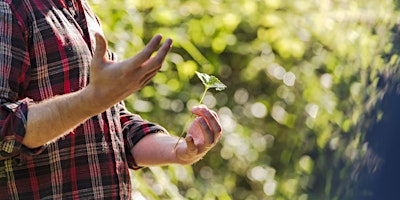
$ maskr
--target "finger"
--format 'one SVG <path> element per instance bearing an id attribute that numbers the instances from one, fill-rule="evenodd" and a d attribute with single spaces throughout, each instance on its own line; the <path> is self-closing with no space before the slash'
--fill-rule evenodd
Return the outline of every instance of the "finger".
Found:
<path id="1" fill-rule="evenodd" d="M 201 115 L 201 110 L 204 109 L 208 109 L 208 107 L 206 105 L 202 104 L 203 105 L 198 105 L 193 107 L 192 109 L 192 113 L 197 115 Z"/>
<path id="2" fill-rule="evenodd" d="M 132 63 L 132 67 L 133 66 L 139 67 L 140 66 L 146 61 L 150 58 L 154 51 L 156 51 L 161 41 L 162 37 L 161 35 L 155 35 L 150 41 L 146 46 L 144 46 L 146 47 L 133 57 L 131 59 Z"/>
<path id="3" fill-rule="evenodd" d="M 95 51 L 93 56 L 92 63 L 95 66 L 100 66 L 105 60 L 106 62 L 106 57 L 105 57 L 107 49 L 107 43 L 104 37 L 100 33 L 96 33 L 95 35 L 96 45 Z"/>
<path id="4" fill-rule="evenodd" d="M 163 61 L 164 61 L 166 56 L 170 50 L 171 48 L 172 40 L 168 38 L 166 42 L 165 42 L 157 53 L 157 55 L 152 58 L 148 60 L 144 63 L 142 68 L 138 69 L 143 73 L 144 73 L 140 82 L 144 85 L 146 85 L 156 74 L 160 69 L 162 66 Z"/>
<path id="5" fill-rule="evenodd" d="M 203 117 L 209 125 L 213 133 L 218 134 L 221 132 L 221 125 L 218 118 L 216 113 L 207 108 L 205 105 L 200 105 L 202 106 L 197 106 L 192 109 L 192 113 L 199 116 Z"/>
<path id="6" fill-rule="evenodd" d="M 154 69 L 158 70 L 161 68 L 162 64 L 164 61 L 171 48 L 172 42 L 172 40 L 171 39 L 167 39 L 160 48 L 155 56 L 145 61 L 142 66 L 142 70 L 146 70 L 146 71 L 150 70 L 154 70 Z"/>
<path id="7" fill-rule="evenodd" d="M 190 153 L 197 154 L 197 148 L 192 137 L 193 136 L 187 136 L 185 139 L 187 147 L 187 149 Z"/>
<path id="8" fill-rule="evenodd" d="M 158 68 L 151 69 L 151 71 L 143 72 L 143 70 L 140 70 L 142 71 L 137 73 L 144 73 L 140 78 L 139 82 L 143 85 L 146 85 L 158 72 L 161 67 L 160 65 Z M 138 69 L 137 71 L 139 71 Z"/>
<path id="9" fill-rule="evenodd" d="M 172 45 L 172 39 L 168 38 L 163 44 L 158 51 L 156 55 L 152 60 L 156 61 L 155 62 L 155 64 L 161 65 L 165 59 L 167 55 L 171 49 Z"/>
<path id="10" fill-rule="evenodd" d="M 147 74 L 146 76 L 144 76 L 140 82 L 142 86 L 143 87 L 149 83 L 157 73 L 159 71 L 157 70 L 153 71 L 151 74 Z"/>
<path id="11" fill-rule="evenodd" d="M 218 114 L 214 111 L 212 110 L 210 110 L 212 115 L 219 121 L 220 121 L 219 118 Z"/>
<path id="12" fill-rule="evenodd" d="M 204 144 L 208 146 L 209 144 L 213 144 L 215 139 L 214 133 L 213 133 L 208 124 L 203 117 L 199 117 L 195 120 L 197 120 L 200 126 L 202 134 L 203 134 L 204 140 Z"/>
<path id="13" fill-rule="evenodd" d="M 214 136 L 216 141 L 218 141 L 222 135 L 222 126 L 219 119 L 218 114 L 214 111 L 210 110 L 211 113 L 215 118 L 217 122 L 218 126 L 218 128 L 217 128 Z"/>

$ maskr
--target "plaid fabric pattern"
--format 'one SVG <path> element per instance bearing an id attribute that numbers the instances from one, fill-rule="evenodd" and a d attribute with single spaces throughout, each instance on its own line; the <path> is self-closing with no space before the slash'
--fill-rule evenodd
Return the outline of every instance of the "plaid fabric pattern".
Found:
<path id="1" fill-rule="evenodd" d="M 0 199 L 130 199 L 131 188 L 128 168 L 138 168 L 129 150 L 146 134 L 162 131 L 166 132 L 163 128 L 155 124 L 142 120 L 140 116 L 129 113 L 122 102 L 100 114 L 91 118 L 60 139 L 35 149 L 29 149 L 20 143 L 24 137 L 29 105 L 51 97 L 79 90 L 88 84 L 89 77 L 89 66 L 95 48 L 94 37 L 94 32 L 101 32 L 100 23 L 89 7 L 85 0 L 77 0 L 69 2 L 64 0 L 0 0 L 0 162 Z M 115 60 L 113 52 L 108 52 L 108 59 Z"/>

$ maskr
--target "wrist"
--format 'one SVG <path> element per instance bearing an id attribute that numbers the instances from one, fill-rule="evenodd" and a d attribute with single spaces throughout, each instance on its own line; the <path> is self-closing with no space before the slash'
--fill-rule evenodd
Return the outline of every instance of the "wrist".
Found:
<path id="1" fill-rule="evenodd" d="M 179 142 L 174 151 L 171 152 L 173 152 L 173 156 L 176 164 L 184 165 L 188 165 L 192 163 L 189 163 L 187 158 L 185 158 L 185 156 L 184 152 L 186 148 L 186 146 L 185 142 L 181 142 L 183 141 Z"/>
<path id="2" fill-rule="evenodd" d="M 174 152 L 175 154 L 175 159 L 177 164 L 186 165 L 190 165 L 194 163 L 195 163 L 201 159 L 203 155 L 202 154 L 198 154 L 198 152 L 197 148 L 194 148 L 188 147 L 187 142 L 185 137 L 177 146 Z"/>
<path id="3" fill-rule="evenodd" d="M 111 106 L 105 105 L 100 97 L 93 88 L 89 86 L 86 87 L 78 91 L 78 99 L 79 99 L 81 103 L 81 107 L 80 111 L 87 115 L 88 115 L 92 116 L 102 112 Z"/>

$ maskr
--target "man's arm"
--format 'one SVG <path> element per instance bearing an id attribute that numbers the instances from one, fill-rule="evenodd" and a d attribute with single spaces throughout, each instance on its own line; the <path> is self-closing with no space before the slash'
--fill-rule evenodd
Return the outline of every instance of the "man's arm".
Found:
<path id="1" fill-rule="evenodd" d="M 27 118 L 27 123 L 25 136 L 22 142 L 24 145 L 30 148 L 35 148 L 56 139 L 66 133 L 70 130 L 90 117 L 102 111 L 97 108 L 92 106 L 90 103 L 88 92 L 86 88 L 72 93 L 62 95 L 43 101 L 39 103 L 30 105 Z"/>
<path id="2" fill-rule="evenodd" d="M 26 133 L 22 143 L 29 148 L 35 148 L 43 145 L 58 138 L 89 118 L 103 111 L 126 98 L 126 97 L 144 87 L 157 73 L 171 47 L 172 40 L 168 39 L 164 43 L 159 49 L 158 48 L 162 38 L 160 35 L 155 36 L 146 46 L 143 50 L 133 57 L 121 62 L 116 63 L 108 61 L 105 57 L 107 46 L 105 39 L 100 34 L 96 34 L 96 49 L 92 60 L 90 72 L 90 82 L 88 86 L 79 91 L 58 96 L 29 106 Z M 158 49 L 158 51 L 154 58 L 150 56 Z"/>
<path id="3" fill-rule="evenodd" d="M 158 133 L 150 134 L 143 138 L 132 148 L 131 152 L 135 160 L 137 165 L 142 167 L 158 165 L 179 164 L 187 165 L 195 163 L 203 157 L 211 149 L 217 144 L 222 134 L 221 127 L 217 114 L 213 111 L 204 106 L 197 106 L 192 109 L 192 113 L 198 116 L 193 122 L 189 128 L 188 133 L 184 141 L 181 141 L 175 149 L 173 148 L 178 140 L 178 137 L 162 133 Z"/>

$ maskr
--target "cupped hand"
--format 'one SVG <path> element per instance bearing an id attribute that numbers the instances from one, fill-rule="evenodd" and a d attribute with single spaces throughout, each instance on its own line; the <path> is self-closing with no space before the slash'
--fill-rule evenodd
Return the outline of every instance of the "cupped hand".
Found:
<path id="1" fill-rule="evenodd" d="M 217 144 L 222 134 L 222 130 L 220 122 L 218 117 L 216 113 L 205 106 L 201 105 L 202 106 L 197 106 L 192 109 L 192 114 L 198 115 L 188 129 L 185 139 L 185 142 L 182 142 L 177 146 L 176 151 L 177 158 L 184 164 L 191 164 L 199 160 L 211 149 Z"/>
<path id="2" fill-rule="evenodd" d="M 121 62 L 113 62 L 106 59 L 107 44 L 105 38 L 100 33 L 95 34 L 96 42 L 96 49 L 91 63 L 90 76 L 90 82 L 88 86 L 91 90 L 90 94 L 99 105 L 96 105 L 106 108 L 124 99 L 131 94 L 141 89 L 154 77 L 161 67 L 164 60 L 167 54 L 171 48 L 172 40 L 168 38 L 159 49 L 162 38 L 161 34 L 154 36 L 144 49 L 134 56 Z M 158 50 L 156 55 L 152 57 L 152 54 Z"/>

